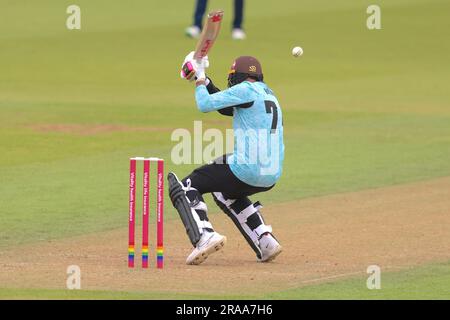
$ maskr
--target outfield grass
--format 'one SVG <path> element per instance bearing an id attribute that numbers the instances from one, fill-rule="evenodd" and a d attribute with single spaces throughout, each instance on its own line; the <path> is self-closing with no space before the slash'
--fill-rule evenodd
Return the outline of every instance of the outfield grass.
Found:
<path id="1" fill-rule="evenodd" d="M 0 248 L 21 244 L 108 230 L 124 226 L 127 203 L 127 157 L 137 155 L 159 156 L 169 160 L 171 147 L 170 134 L 173 129 L 181 127 L 192 129 L 194 120 L 204 120 L 204 128 L 217 127 L 224 129 L 228 122 L 216 114 L 199 114 L 194 104 L 192 86 L 178 78 L 179 66 L 185 54 L 194 47 L 194 42 L 183 37 L 183 28 L 190 23 L 191 1 L 168 2 L 136 0 L 131 3 L 80 0 L 76 2 L 82 9 L 82 31 L 65 30 L 66 8 L 72 1 L 43 0 L 38 2 L 9 1 L 1 6 L 0 18 L 0 136 Z M 447 88 L 450 81 L 448 12 L 450 4 L 447 0 L 377 1 L 382 9 L 382 31 L 370 31 L 365 28 L 366 8 L 372 1 L 348 1 L 344 2 L 285 0 L 282 4 L 266 0 L 248 2 L 246 26 L 249 39 L 243 42 L 231 41 L 229 32 L 231 1 L 219 0 L 214 5 L 226 9 L 226 18 L 220 39 L 210 55 L 211 66 L 208 71 L 220 87 L 224 87 L 228 67 L 236 56 L 246 54 L 257 55 L 263 64 L 266 80 L 278 96 L 284 111 L 286 157 L 283 177 L 274 191 L 260 196 L 260 200 L 266 204 L 333 193 L 397 184 L 450 175 L 450 93 Z M 105 125 L 127 128 L 121 131 L 96 133 L 46 131 L 41 128 L 60 126 L 91 128 Z M 174 166 L 167 160 L 167 170 L 174 170 L 182 176 L 196 166 Z M 301 45 L 306 53 L 297 60 L 289 55 L 294 45 Z M 167 205 L 167 219 L 175 218 L 175 212 Z M 138 131 L 143 127 L 151 127 L 157 131 Z"/>
<path id="2" fill-rule="evenodd" d="M 369 290 L 366 286 L 367 275 L 358 276 L 347 279 L 312 285 L 303 286 L 296 289 L 283 291 L 260 295 L 205 295 L 197 294 L 150 292 L 125 292 L 77 290 L 0 289 L 0 299 L 121 299 L 193 299 L 197 300 L 212 299 L 224 299 L 228 300 L 239 299 L 300 299 L 304 300 L 317 299 L 359 299 L 363 300 L 368 299 L 450 299 L 450 263 L 431 265 L 394 272 L 381 272 L 381 289 L 375 290 Z"/>
<path id="3" fill-rule="evenodd" d="M 265 298 L 280 299 L 443 299 L 447 300 L 450 299 L 450 263 L 444 263 L 394 272 L 381 273 L 381 289 L 367 289 L 366 282 L 368 275 L 316 285 L 311 285 L 291 290 L 266 295 Z"/>

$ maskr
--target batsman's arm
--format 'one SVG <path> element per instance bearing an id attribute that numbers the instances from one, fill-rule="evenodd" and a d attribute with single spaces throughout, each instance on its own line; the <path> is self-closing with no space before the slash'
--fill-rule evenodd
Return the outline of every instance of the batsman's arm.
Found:
<path id="1" fill-rule="evenodd" d="M 206 112 L 217 111 L 226 108 L 250 103 L 255 100 L 250 90 L 247 89 L 245 83 L 240 84 L 232 87 L 226 90 L 218 92 L 210 95 L 205 85 L 204 81 L 198 81 L 197 84 L 195 96 L 197 104 L 198 109 L 202 112 Z"/>
<path id="2" fill-rule="evenodd" d="M 207 79 L 205 82 L 205 84 L 209 94 L 213 94 L 221 91 L 220 90 L 220 89 L 215 86 L 212 81 L 208 76 Z"/>
<path id="3" fill-rule="evenodd" d="M 221 91 L 220 90 L 220 89 L 215 86 L 210 78 L 208 77 L 206 82 L 205 83 L 209 94 L 213 94 Z M 219 109 L 218 112 L 223 115 L 228 116 L 233 116 L 233 107 L 226 107 L 228 108 Z"/>
<path id="4" fill-rule="evenodd" d="M 227 116 L 233 116 L 234 109 L 232 108 L 234 107 L 225 107 L 227 108 L 220 109 L 217 111 L 221 114 Z"/>

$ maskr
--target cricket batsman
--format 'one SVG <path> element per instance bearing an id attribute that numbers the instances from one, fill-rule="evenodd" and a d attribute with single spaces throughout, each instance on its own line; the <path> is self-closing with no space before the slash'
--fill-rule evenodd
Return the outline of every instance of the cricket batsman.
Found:
<path id="1" fill-rule="evenodd" d="M 270 262 L 283 250 L 273 233 L 271 226 L 267 225 L 261 214 L 261 203 L 250 201 L 249 196 L 272 189 L 281 176 L 284 156 L 283 131 L 283 119 L 281 109 L 277 99 L 272 91 L 263 81 L 262 66 L 256 58 L 249 56 L 238 57 L 233 63 L 228 75 L 228 89 L 220 91 L 206 75 L 204 70 L 210 65 L 206 55 L 201 61 L 193 59 L 193 51 L 185 59 L 182 66 L 181 77 L 191 81 L 195 79 L 195 97 L 198 109 L 202 112 L 211 112 L 218 111 L 221 115 L 233 117 L 234 141 L 234 153 L 224 155 L 211 163 L 198 168 L 181 180 L 172 172 L 168 174 L 169 194 L 174 207 L 178 212 L 194 249 L 187 259 L 186 264 L 198 265 L 206 260 L 209 255 L 223 248 L 227 238 L 215 231 L 207 215 L 207 207 L 202 196 L 206 193 L 211 193 L 215 202 L 231 219 L 254 251 L 259 262 Z"/>

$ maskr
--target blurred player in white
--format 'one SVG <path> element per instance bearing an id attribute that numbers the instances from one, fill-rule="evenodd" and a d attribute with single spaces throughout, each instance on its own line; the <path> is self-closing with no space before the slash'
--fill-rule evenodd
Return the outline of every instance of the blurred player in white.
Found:
<path id="1" fill-rule="evenodd" d="M 202 26 L 203 17 L 206 11 L 207 5 L 208 0 L 196 0 L 196 5 L 193 20 L 193 25 L 186 28 L 185 33 L 188 36 L 194 38 L 198 38 L 200 35 L 203 25 Z M 242 40 L 246 38 L 246 35 L 242 27 L 243 22 L 244 0 L 234 0 L 234 17 L 232 27 L 232 38 L 236 40 Z"/>

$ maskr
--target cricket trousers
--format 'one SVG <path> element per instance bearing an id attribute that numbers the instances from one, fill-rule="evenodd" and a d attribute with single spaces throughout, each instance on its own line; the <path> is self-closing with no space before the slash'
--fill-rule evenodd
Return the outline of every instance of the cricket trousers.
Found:
<path id="1" fill-rule="evenodd" d="M 207 208 L 202 194 L 211 193 L 217 205 L 230 217 L 260 259 L 261 253 L 259 247 L 259 239 L 266 233 L 272 233 L 271 227 L 266 225 L 260 211 L 262 207 L 259 202 L 253 203 L 248 197 L 254 194 L 267 191 L 275 186 L 265 187 L 252 186 L 242 181 L 235 176 L 226 162 L 226 154 L 212 163 L 199 167 L 181 181 L 187 190 L 186 194 L 201 221 L 209 221 L 207 214 Z M 204 228 L 210 232 L 215 231 L 211 228 Z"/>

